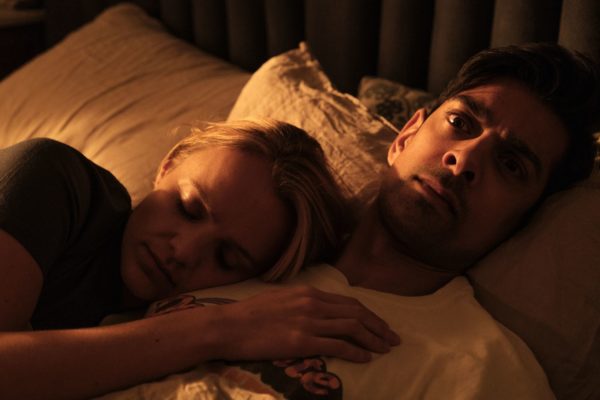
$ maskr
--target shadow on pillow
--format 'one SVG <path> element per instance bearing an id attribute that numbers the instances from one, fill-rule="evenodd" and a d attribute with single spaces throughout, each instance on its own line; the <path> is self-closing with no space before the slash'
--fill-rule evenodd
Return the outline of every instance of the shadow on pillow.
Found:
<path id="1" fill-rule="evenodd" d="M 381 78 L 369 76 L 362 77 L 359 87 L 358 94 L 359 100 L 372 112 L 381 116 L 386 119 L 397 128 L 401 129 L 411 116 L 420 108 L 425 107 L 435 99 L 434 95 L 425 91 L 409 87 L 397 82 Z"/>

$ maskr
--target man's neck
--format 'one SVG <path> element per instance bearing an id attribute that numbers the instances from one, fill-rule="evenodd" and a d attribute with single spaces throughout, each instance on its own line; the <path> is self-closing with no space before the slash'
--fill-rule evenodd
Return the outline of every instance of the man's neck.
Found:
<path id="1" fill-rule="evenodd" d="M 444 285 L 458 274 L 454 272 L 446 272 L 432 268 L 408 256 L 400 250 L 397 244 L 382 224 L 375 206 L 371 205 L 362 217 L 356 229 L 337 262 L 334 266 L 344 274 L 351 285 L 407 296 L 419 296 L 433 293 Z"/>

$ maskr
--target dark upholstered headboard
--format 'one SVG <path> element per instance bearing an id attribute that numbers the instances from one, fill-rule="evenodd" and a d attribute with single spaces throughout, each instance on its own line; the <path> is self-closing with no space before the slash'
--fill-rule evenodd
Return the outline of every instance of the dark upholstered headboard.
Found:
<path id="1" fill-rule="evenodd" d="M 556 42 L 600 60 L 600 1 L 594 0 L 220 0 L 132 0 L 164 22 L 173 33 L 205 50 L 249 70 L 254 70 L 270 57 L 296 46 L 302 40 L 307 40 L 312 50 L 339 89 L 354 93 L 361 76 L 376 75 L 438 93 L 468 57 L 483 48 L 534 41 Z M 119 2 L 114 0 L 46 0 L 48 43 L 53 44 L 72 30 L 91 19 L 104 8 Z"/>

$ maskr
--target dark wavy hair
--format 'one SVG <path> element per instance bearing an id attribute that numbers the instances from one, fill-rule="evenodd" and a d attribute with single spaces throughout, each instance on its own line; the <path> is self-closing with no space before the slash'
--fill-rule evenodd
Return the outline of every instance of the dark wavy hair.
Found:
<path id="1" fill-rule="evenodd" d="M 472 57 L 463 65 L 457 75 L 429 108 L 429 113 L 447 100 L 466 90 L 502 79 L 513 79 L 526 86 L 546 104 L 563 122 L 569 133 L 569 142 L 567 150 L 561 160 L 552 172 L 545 190 L 545 195 L 561 190 L 590 175 L 594 167 L 594 160 L 596 153 L 594 134 L 600 127 L 600 72 L 598 64 L 588 57 L 580 53 L 571 51 L 559 45 L 551 43 L 531 43 L 483 50 Z"/>

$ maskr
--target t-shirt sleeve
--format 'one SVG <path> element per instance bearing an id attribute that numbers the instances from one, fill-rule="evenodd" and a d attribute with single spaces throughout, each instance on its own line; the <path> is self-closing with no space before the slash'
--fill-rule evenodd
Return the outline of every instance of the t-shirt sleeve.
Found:
<path id="1" fill-rule="evenodd" d="M 80 232 L 90 223 L 89 218 L 99 218 L 105 213 L 128 213 L 131 207 L 129 195 L 126 190 L 112 174 L 89 160 L 75 149 L 65 144 L 47 138 L 39 138 L 26 141 L 0 150 L 0 228 L 5 230 L 21 243 L 37 262 L 45 275 L 58 258 L 77 242 Z M 105 226 L 93 234 L 101 241 L 107 232 L 114 231 L 114 227 Z"/>

